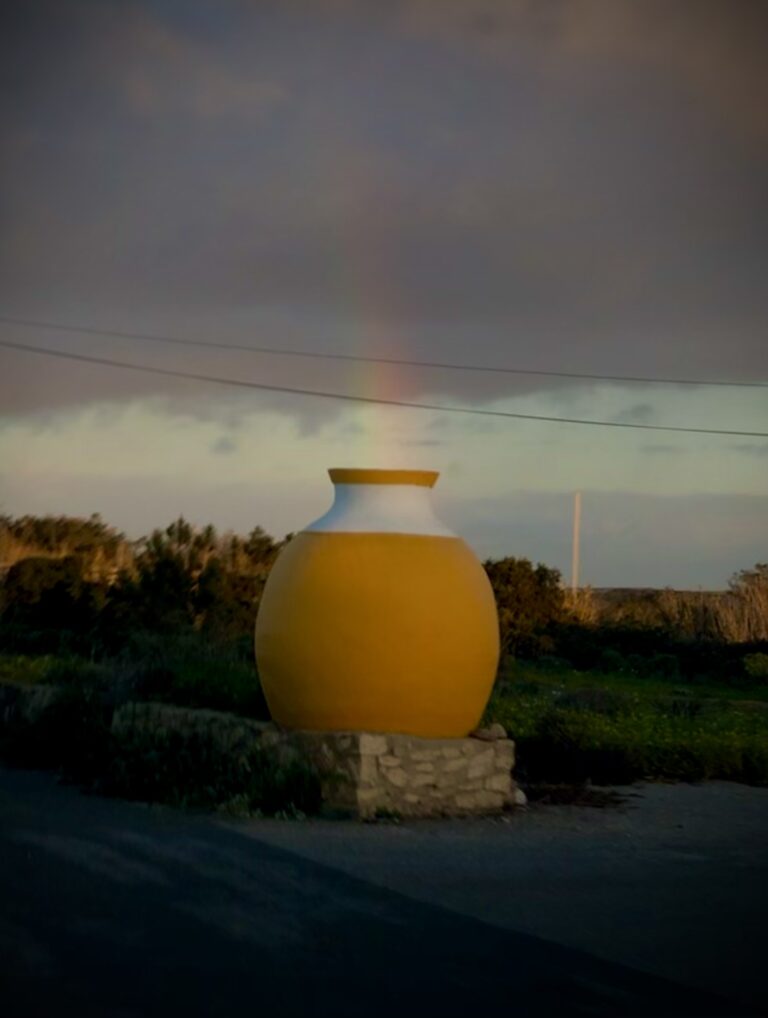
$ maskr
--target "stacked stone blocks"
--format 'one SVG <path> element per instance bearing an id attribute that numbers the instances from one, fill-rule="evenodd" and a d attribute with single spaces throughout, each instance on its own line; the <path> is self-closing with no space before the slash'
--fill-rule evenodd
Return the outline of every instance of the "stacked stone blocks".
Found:
<path id="1" fill-rule="evenodd" d="M 320 776 L 325 811 L 367 818 L 383 815 L 422 817 L 497 812 L 523 799 L 513 783 L 514 745 L 498 725 L 465 739 L 425 739 L 406 735 L 353 732 L 285 731 L 273 725 L 219 712 L 178 707 L 157 703 L 128 703 L 114 714 L 113 729 L 115 733 L 174 731 L 207 739 L 220 752 L 238 755 L 255 745 L 276 755 L 279 760 L 301 759 L 310 763 Z"/>
<path id="2" fill-rule="evenodd" d="M 326 808 L 350 812 L 364 818 L 378 815 L 427 816 L 498 812 L 515 801 L 515 790 L 511 774 L 514 763 L 514 744 L 504 737 L 489 741 L 474 738 L 460 739 L 425 739 L 399 734 L 296 732 L 285 734 L 316 767 L 321 777 Z"/>

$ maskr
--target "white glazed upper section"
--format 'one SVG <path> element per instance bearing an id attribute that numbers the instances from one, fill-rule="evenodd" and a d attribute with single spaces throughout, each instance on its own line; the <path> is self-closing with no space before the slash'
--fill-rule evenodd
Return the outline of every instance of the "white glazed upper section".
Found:
<path id="1" fill-rule="evenodd" d="M 309 532 L 400 533 L 404 534 L 452 537 L 457 536 L 437 519 L 432 510 L 429 487 L 405 484 L 385 484 L 335 483 L 335 501 L 328 512 L 304 529 Z"/>

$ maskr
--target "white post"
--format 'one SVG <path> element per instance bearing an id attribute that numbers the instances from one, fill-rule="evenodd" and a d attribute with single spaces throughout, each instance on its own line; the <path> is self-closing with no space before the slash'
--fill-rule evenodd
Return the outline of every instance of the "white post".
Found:
<path id="1" fill-rule="evenodd" d="M 581 511 L 581 492 L 577 491 L 574 495 L 574 511 L 573 522 L 572 555 L 571 586 L 572 594 L 576 596 L 579 586 L 580 535 Z"/>

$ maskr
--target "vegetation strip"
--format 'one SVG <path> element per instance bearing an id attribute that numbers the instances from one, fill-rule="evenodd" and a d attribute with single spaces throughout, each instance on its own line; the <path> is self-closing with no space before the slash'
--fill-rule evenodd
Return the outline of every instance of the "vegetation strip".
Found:
<path id="1" fill-rule="evenodd" d="M 269 762 L 257 758 L 234 765 L 214 763 L 203 745 L 180 750 L 172 736 L 149 745 L 118 745 L 108 731 L 113 709 L 131 699 L 157 701 L 269 720 L 253 659 L 253 624 L 264 582 L 282 544 L 257 527 L 246 537 L 193 527 L 183 519 L 132 543 L 99 519 L 0 518 L 0 682 L 65 691 L 31 724 L 18 718 L 2 732 L 0 748 L 6 759 L 52 768 L 113 793 L 181 804 L 306 812 L 313 802 L 309 778 L 269 772 Z M 524 783 L 617 783 L 641 778 L 691 780 L 722 778 L 768 785 L 768 564 L 740 572 L 722 592 L 632 591 L 580 591 L 575 598 L 564 592 L 557 571 L 519 558 L 485 562 L 497 601 L 505 657 L 485 721 L 502 723 L 517 744 L 517 778 Z"/>

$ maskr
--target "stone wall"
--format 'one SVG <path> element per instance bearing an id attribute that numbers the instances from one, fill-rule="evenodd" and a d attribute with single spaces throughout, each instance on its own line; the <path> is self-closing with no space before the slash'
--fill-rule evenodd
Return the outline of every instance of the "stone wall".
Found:
<path id="1" fill-rule="evenodd" d="M 237 754 L 256 744 L 285 761 L 298 758 L 309 762 L 320 774 L 325 810 L 366 818 L 378 815 L 431 816 L 497 812 L 525 799 L 516 788 L 511 774 L 514 763 L 514 745 L 498 725 L 467 739 L 423 739 L 405 735 L 351 732 L 284 731 L 271 724 L 219 712 L 176 707 L 158 703 L 130 703 L 117 710 L 113 719 L 114 733 L 174 731 L 206 738 L 221 752 Z"/>
<path id="2" fill-rule="evenodd" d="M 514 744 L 506 738 L 489 741 L 477 739 L 425 739 L 395 734 L 308 732 L 292 732 L 282 736 L 317 767 L 322 779 L 324 801 L 329 809 L 339 809 L 363 817 L 385 814 L 408 816 L 426 816 L 497 812 L 515 801 L 511 773 L 514 762 Z"/>
<path id="3" fill-rule="evenodd" d="M 498 724 L 464 739 L 425 739 L 405 735 L 356 732 L 285 731 L 270 723 L 221 712 L 181 707 L 157 702 L 128 702 L 113 712 L 112 731 L 116 737 L 157 736 L 173 731 L 184 737 L 201 739 L 216 752 L 236 757 L 257 746 L 283 763 L 298 759 L 309 763 L 320 777 L 324 807 L 327 812 L 367 818 L 383 815 L 410 817 L 443 816 L 497 812 L 511 805 L 525 803 L 525 797 L 512 780 L 514 744 Z M 0 684 L 0 732 L 19 723 L 36 726 L 65 690 L 59 687 Z"/>

